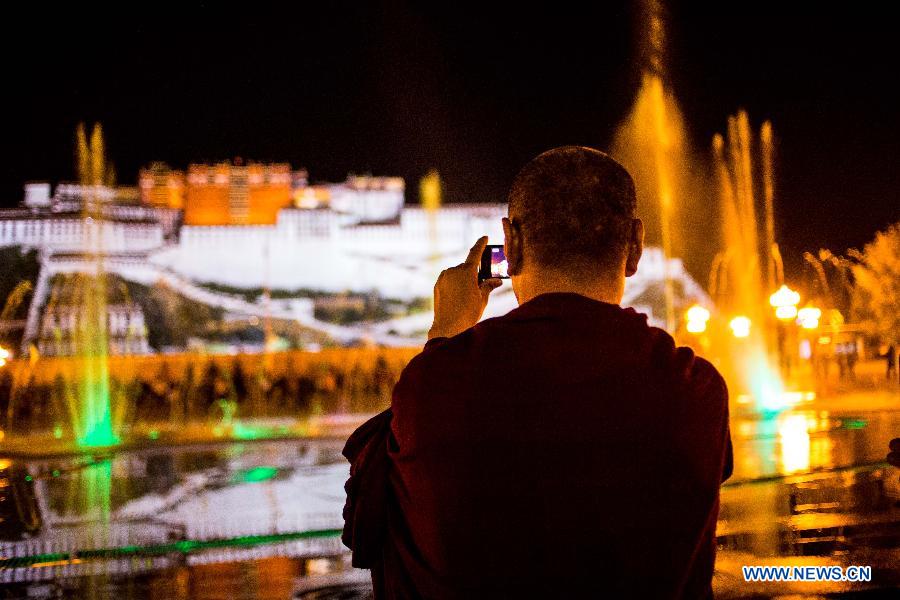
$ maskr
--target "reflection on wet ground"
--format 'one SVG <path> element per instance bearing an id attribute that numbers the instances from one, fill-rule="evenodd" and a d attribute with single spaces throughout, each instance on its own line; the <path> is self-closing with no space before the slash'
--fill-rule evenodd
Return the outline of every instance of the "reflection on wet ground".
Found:
<path id="1" fill-rule="evenodd" d="M 81 576 L 93 575 L 91 587 L 101 575 L 117 581 L 124 575 L 128 587 L 173 577 L 172 570 L 191 580 L 195 568 L 217 569 L 216 564 L 244 564 L 249 574 L 258 560 L 284 556 L 296 571 L 291 580 L 304 574 L 302 560 L 343 554 L 338 535 L 342 525 L 343 485 L 349 470 L 340 453 L 341 441 L 293 442 L 284 441 L 126 452 L 110 456 L 24 462 L 4 461 L 5 490 L 2 502 L 0 581 L 5 584 L 39 581 L 45 585 L 84 586 Z M 248 579 L 244 588 L 271 587 L 272 578 Z"/>
<path id="2" fill-rule="evenodd" d="M 717 597 L 727 598 L 789 594 L 824 594 L 900 587 L 900 472 L 884 463 L 887 441 L 900 433 L 900 412 L 888 411 L 849 414 L 806 410 L 790 411 L 764 419 L 732 419 L 735 462 L 735 476 L 723 487 L 718 528 L 719 546 L 715 583 Z M 744 583 L 741 567 L 745 565 L 872 565 L 871 584 L 825 583 Z"/>
<path id="3" fill-rule="evenodd" d="M 5 597 L 166 598 L 216 598 L 365 597 L 367 573 L 350 570 L 339 536 L 347 466 L 340 455 L 341 441 L 278 441 L 146 450 L 104 456 L 28 461 L 0 460 L 0 579 Z M 796 409 L 767 419 L 739 417 L 732 420 L 736 473 L 723 489 L 719 529 L 720 549 L 714 588 L 720 598 L 767 597 L 789 593 L 805 595 L 891 589 L 900 586 L 900 473 L 883 463 L 887 440 L 900 433 L 900 410 L 852 414 Z M 871 584 L 747 584 L 741 576 L 741 565 L 872 565 Z"/>

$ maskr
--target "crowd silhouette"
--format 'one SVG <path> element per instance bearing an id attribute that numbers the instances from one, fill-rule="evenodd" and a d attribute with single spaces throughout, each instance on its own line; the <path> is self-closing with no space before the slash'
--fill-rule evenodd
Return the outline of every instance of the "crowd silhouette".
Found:
<path id="1" fill-rule="evenodd" d="M 180 423 L 217 421 L 227 412 L 245 418 L 284 417 L 302 419 L 318 415 L 378 412 L 389 405 L 392 389 L 407 358 L 390 351 L 375 351 L 359 356 L 330 356 L 317 360 L 293 360 L 290 355 L 274 364 L 267 364 L 265 358 L 248 356 L 203 358 L 188 361 L 168 360 L 164 357 L 129 374 L 111 373 L 109 383 L 110 400 L 114 411 L 118 410 L 126 423 Z M 15 433 L 34 433 L 56 431 L 72 422 L 78 409 L 79 379 L 59 371 L 52 377 L 41 377 L 39 372 L 23 370 L 15 374 L 8 369 L 0 371 L 0 428 Z"/>

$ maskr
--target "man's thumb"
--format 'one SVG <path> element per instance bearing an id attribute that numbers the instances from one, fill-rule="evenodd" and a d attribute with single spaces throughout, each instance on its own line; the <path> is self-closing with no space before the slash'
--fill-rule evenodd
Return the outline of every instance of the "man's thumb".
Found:
<path id="1" fill-rule="evenodd" d="M 482 296 L 486 300 L 492 291 L 502 285 L 502 280 L 497 278 L 489 278 L 481 282 L 479 286 Z"/>

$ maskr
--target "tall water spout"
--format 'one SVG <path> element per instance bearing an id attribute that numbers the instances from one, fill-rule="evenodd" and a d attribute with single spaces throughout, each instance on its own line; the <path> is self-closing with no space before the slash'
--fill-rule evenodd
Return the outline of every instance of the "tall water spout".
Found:
<path id="1" fill-rule="evenodd" d="M 676 321 L 673 282 L 668 259 L 673 257 L 680 233 L 676 229 L 679 206 L 687 195 L 689 154 L 682 115 L 665 74 L 665 38 L 662 10 L 659 0 L 646 0 L 643 7 L 645 31 L 641 37 L 642 71 L 640 88 L 630 113 L 617 130 L 612 149 L 614 155 L 623 162 L 635 178 L 639 201 L 639 215 L 645 222 L 650 243 L 661 245 L 665 258 L 664 270 L 665 324 L 669 331 L 675 331 Z"/>
<path id="2" fill-rule="evenodd" d="M 754 159 L 754 141 L 747 113 L 742 111 L 728 119 L 727 137 L 716 133 L 713 139 L 713 150 L 719 189 L 720 213 L 723 249 L 714 263 L 713 284 L 710 290 L 719 310 L 728 315 L 737 315 L 751 324 L 746 336 L 728 338 L 729 375 L 740 391 L 750 391 L 756 406 L 764 412 L 774 412 L 784 407 L 784 389 L 780 374 L 773 358 L 776 353 L 772 337 L 773 319 L 767 297 L 774 289 L 779 273 L 774 231 L 771 141 L 772 135 L 771 123 L 764 124 L 761 130 L 759 148 L 763 158 L 759 167 Z M 764 219 L 761 224 L 757 214 L 758 180 L 762 181 Z M 760 243 L 760 228 L 764 239 Z"/>
<path id="3" fill-rule="evenodd" d="M 106 162 L 102 130 L 100 124 L 95 124 L 89 142 L 83 125 L 79 126 L 77 133 L 77 165 L 83 195 L 82 214 L 84 238 L 83 247 L 86 254 L 87 272 L 75 277 L 72 301 L 79 315 L 75 336 L 75 347 L 82 365 L 78 390 L 73 409 L 75 432 L 79 445 L 87 447 L 108 446 L 119 442 L 113 428 L 109 389 L 106 278 L 103 263 L 104 223 L 102 211 L 103 194 L 110 175 Z"/>

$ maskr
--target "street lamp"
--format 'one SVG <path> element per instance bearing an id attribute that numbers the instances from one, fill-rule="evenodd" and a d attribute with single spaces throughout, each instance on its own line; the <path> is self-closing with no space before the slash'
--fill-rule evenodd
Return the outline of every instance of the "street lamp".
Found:
<path id="1" fill-rule="evenodd" d="M 8 350 L 0 346 L 0 367 L 4 367 L 11 355 L 9 350 Z"/>
<path id="2" fill-rule="evenodd" d="M 748 317 L 741 315 L 742 316 L 737 316 L 732 319 L 729 324 L 729 325 L 735 338 L 744 338 L 748 337 L 750 333 L 751 323 L 750 319 Z"/>
<path id="3" fill-rule="evenodd" d="M 809 329 L 809 330 L 818 328 L 820 319 L 822 315 L 821 309 L 810 306 L 799 309 L 797 316 L 797 323 L 804 329 Z"/>
<path id="4" fill-rule="evenodd" d="M 783 284 L 778 290 L 771 295 L 769 299 L 770 303 L 775 309 L 776 318 L 786 321 L 796 318 L 798 313 L 797 306 L 800 300 L 800 294 Z"/>
<path id="5" fill-rule="evenodd" d="M 688 309 L 686 313 L 686 328 L 688 332 L 696 334 L 703 333 L 706 329 L 710 314 L 709 310 L 697 304 L 695 304 Z"/>

